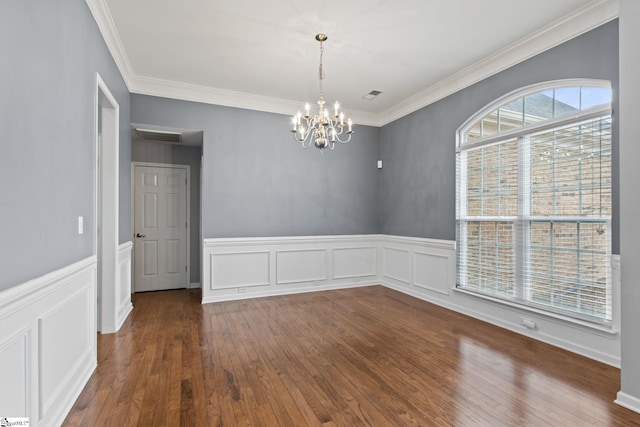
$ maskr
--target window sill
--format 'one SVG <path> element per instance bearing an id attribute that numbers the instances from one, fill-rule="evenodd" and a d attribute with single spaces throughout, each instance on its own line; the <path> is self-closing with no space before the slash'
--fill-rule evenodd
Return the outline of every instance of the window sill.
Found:
<path id="1" fill-rule="evenodd" d="M 521 312 L 528 313 L 532 313 L 545 318 L 548 320 L 555 321 L 564 325 L 601 334 L 612 338 L 618 334 L 618 331 L 613 327 L 593 323 L 551 312 L 546 311 L 532 307 L 507 301 L 500 299 L 477 293 L 456 287 L 453 287 L 454 292 L 466 295 L 496 304 L 508 308 L 516 309 Z"/>

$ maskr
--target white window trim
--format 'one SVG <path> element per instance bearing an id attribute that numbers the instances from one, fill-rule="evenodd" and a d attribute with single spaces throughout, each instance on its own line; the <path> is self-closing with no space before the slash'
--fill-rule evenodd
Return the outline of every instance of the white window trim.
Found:
<path id="1" fill-rule="evenodd" d="M 572 86 L 587 86 L 611 89 L 611 85 L 610 81 L 597 79 L 590 79 L 579 78 L 575 79 L 566 79 L 537 83 L 514 90 L 506 94 L 486 105 L 468 119 L 460 126 L 456 132 L 456 149 L 464 143 L 463 139 L 463 135 L 469 131 L 477 121 L 499 107 L 507 104 L 516 100 L 539 92 Z M 501 138 L 508 135 L 512 132 L 505 132 L 495 135 Z M 525 128 L 518 128 L 517 131 L 521 131 Z M 590 111 L 584 109 L 583 113 Z M 572 117 L 575 118 L 575 114 L 568 117 Z M 564 115 L 561 120 L 567 118 Z M 483 137 L 482 141 L 487 141 Z"/>
<path id="2" fill-rule="evenodd" d="M 557 80 L 539 83 L 517 89 L 491 102 L 474 114 L 461 125 L 456 132 L 456 155 L 462 155 L 460 174 L 466 175 L 466 152 L 472 148 L 500 143 L 507 139 L 524 137 L 575 122 L 588 121 L 604 115 L 612 115 L 612 108 L 611 104 L 591 108 L 567 115 L 478 139 L 466 144 L 464 135 L 489 113 L 518 99 L 537 93 L 560 88 L 573 87 L 595 87 L 611 89 L 610 81 L 594 79 L 580 79 Z M 582 319 L 578 312 L 576 317 L 556 312 L 553 308 L 547 310 L 523 303 L 492 296 L 460 287 L 458 278 L 467 271 L 462 271 L 458 261 L 467 248 L 466 241 L 466 223 L 474 217 L 466 217 L 464 222 L 457 224 L 462 213 L 457 211 L 459 202 L 456 200 L 456 231 L 460 231 L 456 236 L 457 247 L 455 291 L 499 304 L 516 308 L 612 335 L 618 334 L 614 327 L 615 313 L 610 312 L 610 320 L 592 321 Z M 460 193 L 455 196 L 460 198 L 463 206 L 462 212 L 466 212 L 466 203 L 467 183 L 466 176 L 462 176 L 463 181 L 459 187 L 457 182 L 456 188 Z M 518 200 L 518 216 L 514 222 L 514 233 L 521 231 L 518 227 L 525 227 L 518 218 L 522 218 L 520 210 L 530 208 L 527 201 Z M 608 277 L 608 288 L 607 299 L 612 299 L 613 288 L 612 277 Z M 517 253 L 521 252 L 518 248 L 526 244 L 522 239 L 516 239 Z M 607 268 L 611 276 L 612 260 L 610 255 L 607 260 Z M 527 284 L 522 283 L 521 291 L 526 292 Z M 526 267 L 526 263 L 516 261 L 516 265 Z M 613 312 L 612 300 L 607 307 Z M 525 195 L 528 190 L 524 193 L 519 190 L 519 197 Z M 492 218 L 482 216 L 484 221 Z M 578 218 L 582 221 L 589 220 L 584 218 Z M 522 182 L 520 175 L 517 182 Z M 530 215 L 525 215 L 530 220 Z M 519 164 L 519 175 L 521 169 Z M 608 228 L 610 231 L 610 220 Z"/>

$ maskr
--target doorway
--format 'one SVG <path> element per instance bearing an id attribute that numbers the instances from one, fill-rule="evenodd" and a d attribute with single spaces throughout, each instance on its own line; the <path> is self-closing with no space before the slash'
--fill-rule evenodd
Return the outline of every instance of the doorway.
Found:
<path id="1" fill-rule="evenodd" d="M 111 333 L 116 331 L 116 299 L 118 236 L 118 202 L 119 186 L 118 182 L 119 146 L 119 105 L 98 73 L 96 73 L 96 108 L 95 112 L 96 134 L 96 144 L 95 219 L 94 223 L 95 249 L 97 257 L 96 322 L 98 332 L 105 333 Z"/>
<path id="2" fill-rule="evenodd" d="M 187 262 L 188 272 L 185 283 L 180 287 L 199 288 L 201 280 L 201 245 L 202 241 L 201 226 L 201 170 L 203 146 L 203 131 L 198 130 L 137 123 L 132 123 L 131 162 L 132 185 L 131 192 L 132 196 L 131 225 L 133 231 L 134 251 L 134 259 L 133 272 L 140 263 L 136 261 L 136 246 L 140 246 L 143 238 L 134 237 L 139 233 L 146 236 L 143 231 L 136 231 L 135 216 L 135 172 L 134 165 L 144 165 L 172 167 L 189 166 L 188 171 L 189 190 L 187 199 L 188 211 L 188 241 Z M 133 289 L 136 293 L 146 288 L 137 286 L 135 275 Z"/>
<path id="3" fill-rule="evenodd" d="M 132 162 L 133 188 L 134 258 L 134 292 L 139 292 L 186 288 L 189 284 L 189 202 L 190 186 L 189 182 L 190 170 L 189 165 L 178 165 Z"/>

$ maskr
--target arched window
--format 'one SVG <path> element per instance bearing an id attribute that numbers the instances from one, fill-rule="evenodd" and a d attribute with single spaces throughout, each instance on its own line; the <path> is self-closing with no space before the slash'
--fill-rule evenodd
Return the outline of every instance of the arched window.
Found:
<path id="1" fill-rule="evenodd" d="M 609 81 L 577 79 L 549 82 L 520 89 L 497 100 L 477 113 L 461 126 L 457 134 L 457 256 L 458 266 L 457 285 L 460 289 L 585 320 L 608 324 L 611 320 L 611 276 L 610 272 L 611 234 L 611 93 Z"/>

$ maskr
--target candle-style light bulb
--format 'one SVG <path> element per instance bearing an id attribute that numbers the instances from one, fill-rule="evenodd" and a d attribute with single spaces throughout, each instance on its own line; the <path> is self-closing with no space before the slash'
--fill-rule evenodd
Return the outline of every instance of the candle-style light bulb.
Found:
<path id="1" fill-rule="evenodd" d="M 342 112 L 341 111 L 339 116 L 340 118 L 340 125 L 344 125 L 344 113 Z"/>
<path id="2" fill-rule="evenodd" d="M 335 110 L 335 116 L 338 116 L 339 104 L 338 102 L 335 102 L 334 106 Z"/>
<path id="3" fill-rule="evenodd" d="M 349 117 L 348 122 L 348 131 L 351 132 L 352 130 L 352 121 Z"/>
<path id="4" fill-rule="evenodd" d="M 297 115 L 294 115 L 292 119 L 293 129 L 291 130 L 296 131 L 297 126 L 298 122 L 298 118 Z"/>
<path id="5" fill-rule="evenodd" d="M 305 106 L 305 110 L 306 114 L 304 115 L 309 116 L 310 114 L 310 107 L 309 103 L 306 103 Z"/>

